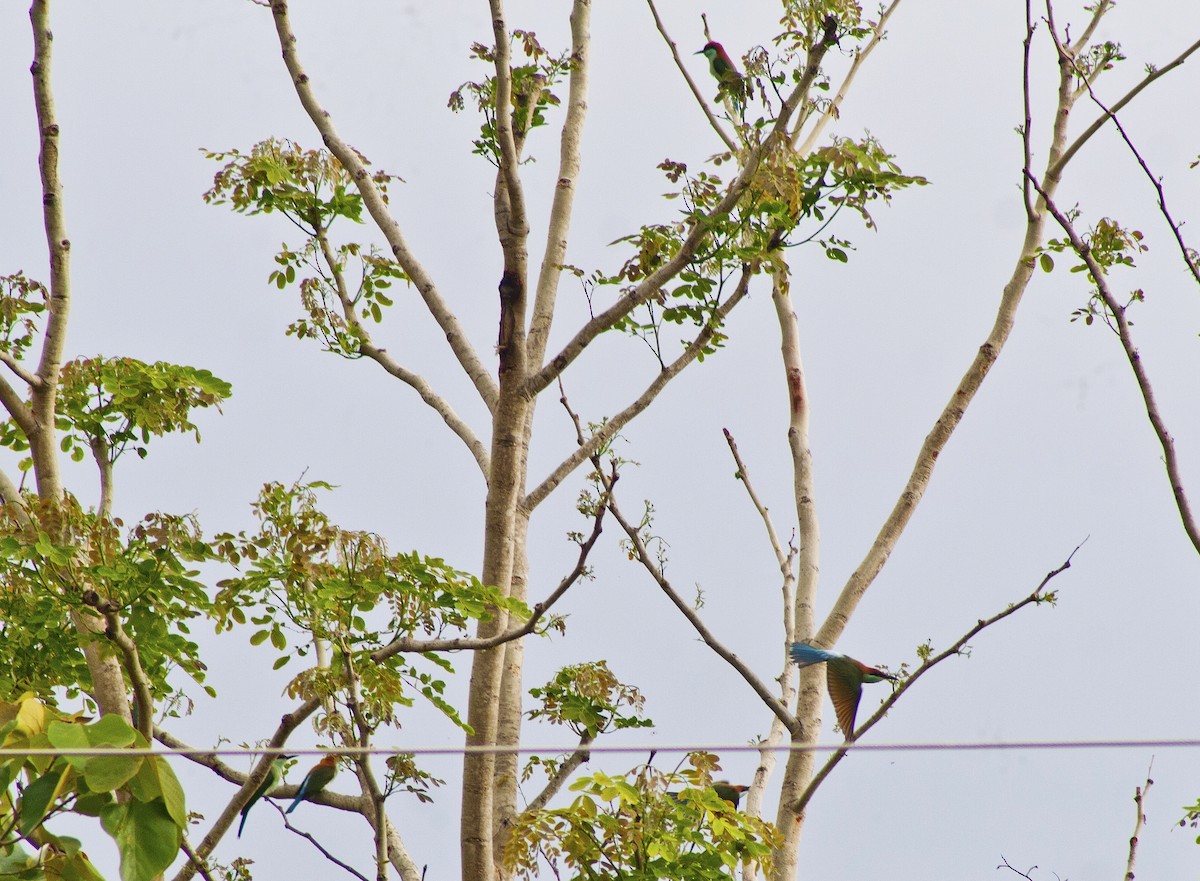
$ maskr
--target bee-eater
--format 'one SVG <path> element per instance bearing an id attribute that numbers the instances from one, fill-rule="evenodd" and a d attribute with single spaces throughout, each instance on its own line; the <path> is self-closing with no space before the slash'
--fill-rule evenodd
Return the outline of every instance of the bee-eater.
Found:
<path id="1" fill-rule="evenodd" d="M 255 803 L 276 787 L 282 778 L 285 765 L 294 756 L 281 755 L 273 761 L 266 777 L 248 801 L 240 811 L 241 820 L 239 824 L 237 835 L 240 839 L 249 812 Z"/>
<path id="2" fill-rule="evenodd" d="M 290 814 L 302 801 L 309 800 L 311 796 L 324 790 L 337 774 L 338 757 L 332 753 L 323 757 L 307 774 L 301 784 L 293 801 L 285 813 Z"/>
<path id="3" fill-rule="evenodd" d="M 713 783 L 712 788 L 721 799 L 732 804 L 736 810 L 739 805 L 741 796 L 743 792 L 747 791 L 750 787 L 745 785 L 735 785 L 731 784 L 726 780 L 720 780 Z"/>
<path id="4" fill-rule="evenodd" d="M 827 681 L 829 694 L 837 715 L 839 725 L 847 741 L 853 740 L 855 719 L 861 695 L 862 684 L 885 680 L 896 681 L 897 677 L 876 668 L 870 667 L 855 659 L 841 653 L 829 651 L 801 642 L 795 642 L 790 645 L 790 655 L 800 668 L 823 662 L 827 664 Z"/>
<path id="5" fill-rule="evenodd" d="M 720 43 L 711 40 L 697 54 L 702 54 L 708 59 L 712 76 L 718 81 L 719 89 L 717 100 L 721 99 L 723 94 L 728 93 L 739 108 L 745 103 L 745 84 L 743 76 L 739 73 L 734 64 Z"/>

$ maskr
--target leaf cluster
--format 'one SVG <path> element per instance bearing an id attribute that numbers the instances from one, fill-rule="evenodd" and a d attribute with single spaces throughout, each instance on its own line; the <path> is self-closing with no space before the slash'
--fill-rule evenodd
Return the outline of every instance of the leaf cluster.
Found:
<path id="1" fill-rule="evenodd" d="M 578 779 L 569 789 L 578 794 L 568 807 L 525 812 L 515 819 L 504 853 L 505 865 L 522 878 L 536 877 L 544 861 L 557 878 L 636 881 L 685 878 L 691 881 L 723 881 L 733 876 L 740 861 L 757 862 L 769 872 L 771 849 L 782 840 L 773 825 L 759 818 L 746 815 L 718 796 L 712 786 L 711 770 L 719 767 L 711 754 L 695 754 L 689 757 L 693 767 L 667 774 L 645 766 L 618 777 L 599 772 Z"/>
<path id="2" fill-rule="evenodd" d="M 193 519 L 160 513 L 150 514 L 122 535 L 123 523 L 83 511 L 70 496 L 54 511 L 64 538 L 56 540 L 32 517 L 23 522 L 8 511 L 0 520 L 0 580 L 6 588 L 0 596 L 0 699 L 11 699 L 25 691 L 49 696 L 61 688 L 70 700 L 89 688 L 90 676 L 79 650 L 79 637 L 69 618 L 73 611 L 84 611 L 84 596 L 89 592 L 104 598 L 105 604 L 116 609 L 126 633 L 136 642 L 143 669 L 154 693 L 163 697 L 173 691 L 167 680 L 171 671 L 178 667 L 203 686 L 206 670 L 198 645 L 190 638 L 189 621 L 206 614 L 211 603 L 191 564 L 213 557 Z M 36 513 L 39 503 L 31 495 L 26 502 Z M 103 642 L 106 635 L 97 632 L 86 639 Z"/>
<path id="3" fill-rule="evenodd" d="M 570 68 L 570 53 L 553 55 L 540 44 L 533 31 L 514 30 L 511 36 L 513 45 L 518 48 L 528 63 L 510 67 L 513 131 L 521 140 L 533 129 L 546 125 L 546 113 L 549 108 L 560 104 L 560 99 L 550 90 Z M 466 95 L 470 96 L 484 118 L 479 137 L 474 139 L 472 153 L 483 157 L 499 168 L 501 152 L 496 129 L 496 78 L 492 74 L 479 81 L 467 81 L 452 92 L 447 106 L 455 112 L 461 112 L 466 107 Z M 471 56 L 494 67 L 496 56 L 494 48 L 475 42 L 471 48 Z"/>
<path id="4" fill-rule="evenodd" d="M 36 318 L 46 310 L 48 294 L 44 285 L 19 271 L 11 275 L 0 276 L 0 352 L 10 355 L 16 360 L 21 360 L 25 352 L 32 344 L 38 330 Z"/>
<path id="5" fill-rule="evenodd" d="M 247 154 L 237 150 L 215 151 L 202 148 L 205 158 L 226 163 L 215 175 L 213 185 L 203 196 L 205 203 L 216 205 L 229 204 L 235 212 L 251 215 L 278 211 L 309 235 L 325 230 L 340 216 L 361 224 L 363 204 L 351 178 L 336 157 L 324 150 L 305 150 L 293 141 L 271 138 L 255 144 Z M 388 186 L 396 177 L 381 170 L 372 173 L 371 178 L 386 203 Z M 364 155 L 356 154 L 365 166 L 370 164 Z"/>
<path id="6" fill-rule="evenodd" d="M 1148 246 L 1144 244 L 1144 234 L 1139 230 L 1125 229 L 1115 219 L 1104 217 L 1081 236 L 1082 248 L 1078 250 L 1069 238 L 1050 239 L 1040 252 L 1037 258 L 1041 269 L 1048 273 L 1055 268 L 1053 253 L 1071 253 L 1078 261 L 1068 270 L 1073 273 L 1084 273 L 1093 286 L 1087 303 L 1071 313 L 1071 321 L 1083 320 L 1088 326 L 1098 319 L 1111 326 L 1112 317 L 1105 303 L 1086 257 L 1090 258 L 1104 275 L 1117 266 L 1134 267 L 1136 255 L 1148 251 Z M 1144 300 L 1144 292 L 1139 289 L 1131 292 L 1126 306 Z M 1068 215 L 1072 221 L 1078 216 L 1078 210 L 1074 210 Z"/>
<path id="7" fill-rule="evenodd" d="M 594 739 L 602 733 L 630 728 L 653 727 L 653 721 L 642 716 L 645 698 L 636 687 L 622 683 L 612 672 L 604 660 L 563 667 L 546 685 L 529 689 L 530 695 L 541 703 L 540 707 L 529 712 L 529 719 L 543 719 L 554 725 L 566 725 L 579 736 Z"/>
<path id="8" fill-rule="evenodd" d="M 526 606 L 440 559 L 416 553 L 392 553 L 379 535 L 340 528 L 317 505 L 317 492 L 330 488 L 327 483 L 266 484 L 253 508 L 260 522 L 257 532 L 217 535 L 214 550 L 242 572 L 219 583 L 213 606 L 218 631 L 249 624 L 254 628 L 249 641 L 254 645 L 268 644 L 276 651 L 275 670 L 309 654 L 312 638 L 330 642 L 336 654 L 329 670 L 313 669 L 301 673 L 288 688 L 295 697 L 338 697 L 347 687 L 344 671 L 347 658 L 360 683 L 362 709 L 371 725 L 398 724 L 395 707 L 411 705 L 415 690 L 457 724 L 464 725 L 455 709 L 443 699 L 445 684 L 440 674 L 454 669 L 439 652 L 422 652 L 418 656 L 435 668 L 434 673 L 417 667 L 404 652 L 381 659 L 375 655 L 397 638 L 438 637 L 452 631 L 465 631 L 471 622 L 489 619 L 499 608 L 520 619 L 530 614 Z"/>
<path id="9" fill-rule="evenodd" d="M 61 878 L 65 881 L 94 881 L 101 878 L 77 839 L 53 833 L 46 825 L 66 813 L 99 818 L 102 827 L 118 843 L 123 881 L 150 881 L 167 868 L 176 858 L 187 819 L 183 790 L 166 760 L 156 755 L 30 755 L 21 751 L 31 749 L 79 750 L 101 748 L 148 747 L 146 741 L 120 717 L 110 714 L 93 723 L 83 716 L 61 716 L 28 693 L 15 702 L 0 704 L 0 863 L 0 876 L 27 879 Z M 36 853 L 26 851 L 23 841 L 39 847 Z"/>

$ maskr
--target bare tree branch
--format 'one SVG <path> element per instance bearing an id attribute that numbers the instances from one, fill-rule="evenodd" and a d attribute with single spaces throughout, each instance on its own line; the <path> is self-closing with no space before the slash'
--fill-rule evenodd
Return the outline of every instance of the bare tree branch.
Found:
<path id="1" fill-rule="evenodd" d="M 281 814 L 286 829 L 305 839 L 327 859 L 361 881 L 369 881 L 369 879 L 349 865 L 332 855 L 314 836 L 291 825 L 288 815 L 280 809 Z"/>
<path id="2" fill-rule="evenodd" d="M 590 30 L 591 0 L 574 0 L 570 17 L 572 44 L 568 98 L 565 118 L 560 136 L 560 154 L 557 181 L 551 206 L 544 252 L 539 273 L 528 337 L 529 365 L 540 367 L 544 358 L 553 319 L 557 292 L 565 259 L 578 177 L 581 169 L 582 138 L 588 105 L 587 101 L 590 71 Z"/>
<path id="3" fill-rule="evenodd" d="M 20 379 L 32 388 L 40 386 L 42 383 L 40 377 L 28 371 L 11 353 L 0 351 L 0 362 L 6 366 Z"/>
<path id="4" fill-rule="evenodd" d="M 448 342 L 457 359 L 490 411 L 494 411 L 498 393 L 495 383 L 432 279 L 410 249 L 398 223 L 391 215 L 384 200 L 369 171 L 360 157 L 337 133 L 330 115 L 319 104 L 298 57 L 296 47 L 297 39 L 291 27 L 286 0 L 274 0 L 271 7 L 284 60 L 299 99 L 329 149 L 351 176 L 359 190 L 365 206 L 386 238 L 397 261 L 419 292 L 431 315 L 445 334 Z"/>
<path id="5" fill-rule="evenodd" d="M 530 618 L 518 627 L 509 629 L 490 637 L 468 637 L 437 639 L 398 638 L 372 654 L 372 659 L 378 663 L 402 652 L 448 651 L 459 650 L 487 650 L 532 633 L 547 611 L 576 583 L 586 574 L 588 556 L 601 534 L 606 505 L 601 504 L 594 517 L 592 533 L 580 546 L 580 551 L 575 565 L 548 596 L 532 608 Z M 614 472 L 613 481 L 617 478 Z"/>
<path id="6" fill-rule="evenodd" d="M 541 810 L 554 795 L 558 793 L 574 771 L 583 764 L 590 760 L 590 754 L 589 747 L 593 739 L 590 735 L 584 734 L 581 738 L 578 746 L 572 753 L 559 767 L 540 793 L 532 799 L 522 813 L 531 813 Z"/>
<path id="7" fill-rule="evenodd" d="M 1047 584 L 1054 578 L 1071 567 L 1071 561 L 1082 545 L 1082 541 L 1060 566 L 1046 574 L 1034 591 L 1023 599 L 987 619 L 981 619 L 951 646 L 942 652 L 928 658 L 894 690 L 892 695 L 885 699 L 877 711 L 853 732 L 853 737 L 847 737 L 847 743 L 833 753 L 819 772 L 815 775 L 799 798 L 787 807 L 796 817 L 801 815 L 819 787 L 852 747 L 851 741 L 857 741 L 884 717 L 893 705 L 927 672 L 948 658 L 961 654 L 972 638 L 985 629 L 1012 615 L 1027 605 L 1053 601 L 1053 594 L 1043 593 Z"/>
<path id="8" fill-rule="evenodd" d="M 1188 248 L 1182 236 L 1181 225 L 1174 220 L 1167 206 L 1165 191 L 1160 178 L 1154 175 L 1144 158 L 1134 144 L 1115 112 L 1111 110 L 1098 98 L 1090 82 L 1087 82 L 1087 91 L 1091 99 L 1112 122 L 1139 165 L 1155 191 L 1160 212 L 1170 228 L 1186 265 L 1196 282 L 1200 285 L 1200 269 L 1194 251 Z M 1074 57 L 1068 57 L 1069 62 L 1078 69 Z"/>
<path id="9" fill-rule="evenodd" d="M 1194 53 L 1200 48 L 1200 40 L 1197 40 L 1166 65 L 1159 67 L 1150 66 L 1150 70 L 1144 78 L 1111 106 L 1107 112 L 1102 114 L 1064 150 L 1061 156 L 1047 168 L 1046 176 L 1056 178 L 1060 176 L 1071 159 L 1110 118 L 1112 114 L 1118 113 L 1134 99 L 1143 90 L 1170 71 L 1180 66 Z"/>
<path id="10" fill-rule="evenodd" d="M 828 616 L 815 635 L 819 643 L 834 645 L 858 603 L 889 557 L 929 485 L 935 464 L 999 356 L 1011 333 L 1017 311 L 1034 270 L 1035 259 L 1043 238 L 1045 218 L 1038 205 L 1028 217 L 1023 242 L 1009 279 L 1003 289 L 993 326 L 921 447 L 907 482 L 864 558 L 847 581 Z M 1073 96 L 1073 72 L 1069 66 L 1060 65 L 1057 102 L 1047 152 L 1046 191 L 1051 194 L 1057 189 L 1065 164 L 1062 159 Z"/>
<path id="11" fill-rule="evenodd" d="M 627 521 L 620 512 L 610 486 L 608 506 L 614 517 L 628 536 L 636 557 L 667 597 L 684 616 L 708 646 L 738 672 L 764 703 L 787 728 L 794 733 L 797 725 L 796 719 L 758 676 L 742 660 L 719 641 L 696 612 L 677 592 L 654 561 L 646 547 L 639 530 Z"/>
<path id="12" fill-rule="evenodd" d="M 658 30 L 669 48 L 676 65 L 705 115 L 709 123 L 719 137 L 725 144 L 731 153 L 736 154 L 739 150 L 738 145 L 725 129 L 712 111 L 701 91 L 691 76 L 678 52 L 677 45 L 668 33 L 653 0 L 646 0 L 651 12 Z"/>
<path id="13" fill-rule="evenodd" d="M 797 554 L 795 546 L 790 544 L 786 552 L 782 546 L 767 508 L 761 502 L 751 483 L 748 470 L 731 433 L 724 428 L 725 436 L 738 470 L 737 475 L 763 521 L 781 572 L 783 617 L 785 640 L 792 641 L 795 631 L 794 605 L 796 588 L 795 562 Z M 760 743 L 759 763 L 755 771 L 744 809 L 748 816 L 761 816 L 761 807 L 766 785 L 778 761 L 777 747 L 790 732 L 782 720 L 774 715 L 768 734 Z M 796 693 L 795 681 L 796 669 L 788 660 L 778 680 L 781 704 L 791 706 Z"/>
<path id="14" fill-rule="evenodd" d="M 648 407 L 665 387 L 702 353 L 713 337 L 717 328 L 745 296 L 753 273 L 750 267 L 744 267 L 737 287 L 726 302 L 719 307 L 712 323 L 701 331 L 678 358 L 659 372 L 638 398 L 599 427 L 594 434 L 568 456 L 537 486 L 525 497 L 524 504 L 530 511 L 535 508 L 568 476 L 581 464 L 610 442 L 620 430 Z"/>
<path id="15" fill-rule="evenodd" d="M 50 268 L 47 304 L 47 318 L 37 373 L 40 383 L 32 389 L 30 413 L 34 430 L 26 433 L 34 463 L 39 492 L 43 499 L 59 500 L 63 494 L 57 459 L 58 447 L 54 440 L 55 410 L 58 382 L 64 356 L 67 327 L 71 301 L 70 256 L 71 243 L 67 237 L 62 187 L 58 169 L 60 131 L 56 116 L 50 78 L 53 37 L 49 25 L 49 0 L 34 0 L 29 12 L 34 34 L 34 59 L 31 69 L 40 140 L 39 167 L 42 186 L 43 213 Z M 14 419 L 18 418 L 6 398 L 4 402 Z"/>
<path id="16" fill-rule="evenodd" d="M 490 471 L 490 459 L 487 449 L 467 423 L 459 416 L 448 402 L 434 391 L 424 377 L 402 366 L 384 349 L 377 346 L 354 307 L 342 270 L 335 258 L 325 230 L 318 227 L 315 232 L 323 256 L 330 270 L 341 307 L 344 319 L 359 341 L 358 351 L 374 361 L 388 373 L 413 388 L 425 403 L 441 416 L 448 428 L 462 440 L 478 464 L 486 481 Z"/>
<path id="17" fill-rule="evenodd" d="M 1146 818 L 1144 809 L 1145 799 L 1154 783 L 1150 776 L 1153 760 L 1151 760 L 1144 785 L 1136 789 L 1134 799 L 1136 807 L 1136 816 L 1134 830 L 1129 842 L 1129 849 L 1125 877 L 1125 881 L 1133 881 L 1137 847 L 1139 842 L 1139 837 Z"/>
<path id="18" fill-rule="evenodd" d="M 705 225 L 697 222 L 692 228 L 674 255 L 640 282 L 632 291 L 621 296 L 615 304 L 587 321 L 556 356 L 526 381 L 525 394 L 531 396 L 538 394 L 557 378 L 597 336 L 611 328 L 634 309 L 657 295 L 665 284 L 688 265 L 708 235 Z M 710 216 L 717 216 L 731 212 L 749 187 L 764 157 L 786 140 L 789 121 L 807 95 L 820 70 L 820 64 L 825 55 L 836 43 L 837 34 L 828 27 L 821 40 L 815 42 L 806 57 L 806 63 L 796 86 L 785 101 L 769 133 L 760 144 L 746 152 L 744 163 L 719 204 L 710 212 Z"/>
<path id="19" fill-rule="evenodd" d="M 873 27 L 870 39 L 865 46 L 855 50 L 853 62 L 826 110 L 822 112 L 797 152 L 802 156 L 807 155 L 814 147 L 821 134 L 830 122 L 839 117 L 840 108 L 859 71 L 871 53 L 885 39 L 887 22 L 900 4 L 901 0 L 894 0 L 881 12 L 880 17 Z M 794 149 L 803 127 L 802 123 L 795 126 L 790 138 L 791 145 Z"/>
<path id="20" fill-rule="evenodd" d="M 1103 268 L 1096 261 L 1089 247 L 1075 229 L 1073 224 L 1046 193 L 1027 168 L 1026 174 L 1043 199 L 1049 211 L 1070 239 L 1073 248 L 1085 262 L 1107 311 L 1112 315 L 1118 337 L 1134 375 L 1149 419 L 1162 449 L 1164 462 L 1183 527 L 1195 550 L 1200 553 L 1200 531 L 1190 507 L 1179 466 L 1174 440 L 1170 434 L 1160 410 L 1140 353 L 1133 342 L 1125 307 L 1113 295 Z"/>

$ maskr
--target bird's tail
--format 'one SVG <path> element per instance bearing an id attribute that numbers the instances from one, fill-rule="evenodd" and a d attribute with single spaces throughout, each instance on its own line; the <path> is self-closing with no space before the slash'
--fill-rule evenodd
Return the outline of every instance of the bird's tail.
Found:
<path id="1" fill-rule="evenodd" d="M 240 838 L 248 815 L 248 811 L 243 811 L 241 814 L 241 820 L 238 828 L 237 837 Z"/>
<path id="2" fill-rule="evenodd" d="M 814 664 L 828 661 L 839 656 L 837 654 L 808 644 L 804 642 L 793 642 L 789 649 L 792 660 L 800 667 L 804 667 Z"/>

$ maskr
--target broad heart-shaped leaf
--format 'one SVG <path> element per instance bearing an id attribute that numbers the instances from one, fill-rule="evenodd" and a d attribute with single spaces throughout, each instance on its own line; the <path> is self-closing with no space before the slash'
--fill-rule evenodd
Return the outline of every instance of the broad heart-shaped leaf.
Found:
<path id="1" fill-rule="evenodd" d="M 92 757 L 88 762 L 84 771 L 84 782 L 94 792 L 109 792 L 119 788 L 136 775 L 145 762 L 144 757 L 136 755 L 109 755 Z"/>
<path id="2" fill-rule="evenodd" d="M 81 725 L 55 721 L 48 726 L 47 733 L 48 739 L 52 746 L 60 750 L 87 749 L 90 745 L 88 734 Z M 87 764 L 89 757 L 81 755 L 65 755 L 65 759 L 76 771 L 82 771 Z"/>
<path id="3" fill-rule="evenodd" d="M 118 747 L 127 747 L 134 743 L 136 732 L 124 719 L 115 714 L 108 714 L 86 727 L 89 742 L 92 747 L 100 747 L 109 746 Z"/>
<path id="4" fill-rule="evenodd" d="M 181 829 L 186 826 L 187 816 L 184 792 L 172 768 L 164 758 L 157 756 L 147 757 L 129 788 L 134 798 L 147 803 L 158 798 L 162 800 L 168 813 Z"/>
<path id="5" fill-rule="evenodd" d="M 150 881 L 169 866 L 178 852 L 182 834 L 181 828 L 174 822 L 161 798 L 150 802 L 133 801 L 111 805 L 101 813 L 101 824 L 117 843 L 121 857 L 120 874 L 123 881 Z"/>
<path id="6" fill-rule="evenodd" d="M 60 765 L 56 764 L 50 771 L 43 775 L 26 787 L 20 801 L 20 825 L 22 833 L 27 835 L 40 824 L 46 815 L 48 809 L 60 792 L 71 767 L 64 762 Z"/>

